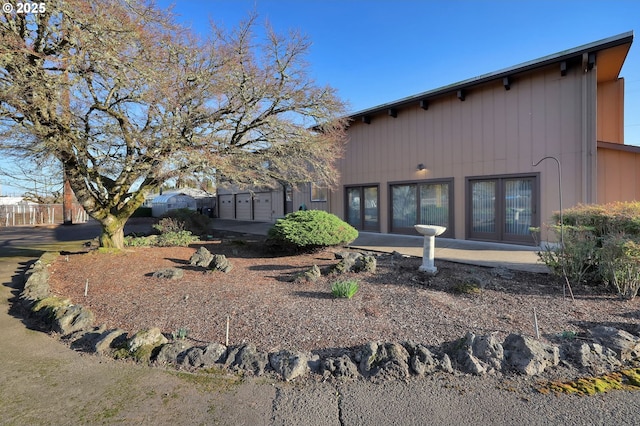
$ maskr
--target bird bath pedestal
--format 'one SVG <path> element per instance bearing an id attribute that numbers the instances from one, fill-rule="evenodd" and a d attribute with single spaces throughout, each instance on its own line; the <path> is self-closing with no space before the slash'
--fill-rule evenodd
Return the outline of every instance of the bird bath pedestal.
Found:
<path id="1" fill-rule="evenodd" d="M 414 225 L 415 230 L 422 235 L 424 235 L 423 262 L 419 269 L 419 271 L 425 272 L 431 275 L 435 275 L 437 273 L 437 269 L 434 265 L 435 237 L 446 231 L 446 227 L 431 225 Z"/>

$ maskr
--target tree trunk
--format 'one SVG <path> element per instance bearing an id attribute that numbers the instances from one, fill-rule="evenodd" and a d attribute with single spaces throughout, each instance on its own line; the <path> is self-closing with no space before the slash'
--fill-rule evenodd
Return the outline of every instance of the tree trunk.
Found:
<path id="1" fill-rule="evenodd" d="M 105 219 L 99 221 L 102 229 L 102 232 L 99 238 L 100 247 L 106 248 L 123 249 L 124 247 L 124 227 L 128 217 L 124 219 L 117 218 L 112 215 L 108 215 Z"/>

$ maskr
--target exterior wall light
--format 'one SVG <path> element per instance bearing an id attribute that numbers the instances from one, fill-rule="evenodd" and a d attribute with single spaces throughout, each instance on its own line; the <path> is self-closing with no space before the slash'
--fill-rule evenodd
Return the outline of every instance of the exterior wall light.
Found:
<path id="1" fill-rule="evenodd" d="M 422 171 L 426 169 L 425 165 L 422 163 L 421 163 L 417 165 L 417 169 L 418 171 Z"/>

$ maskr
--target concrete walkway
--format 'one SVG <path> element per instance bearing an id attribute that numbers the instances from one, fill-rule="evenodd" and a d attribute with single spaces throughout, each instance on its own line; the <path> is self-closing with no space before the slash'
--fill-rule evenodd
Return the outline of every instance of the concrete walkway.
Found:
<path id="1" fill-rule="evenodd" d="M 539 247 L 461 240 L 436 238 L 436 248 L 435 252 L 436 266 L 439 259 L 456 262 L 489 267 L 503 267 L 515 270 L 540 273 L 549 273 L 548 268 L 538 260 L 537 252 Z M 423 237 L 419 236 L 360 232 L 358 237 L 350 246 L 354 248 L 390 253 L 396 251 L 404 255 L 422 257 Z M 224 230 L 256 235 L 266 235 L 273 223 L 240 221 L 236 220 L 214 219 L 213 229 Z"/>

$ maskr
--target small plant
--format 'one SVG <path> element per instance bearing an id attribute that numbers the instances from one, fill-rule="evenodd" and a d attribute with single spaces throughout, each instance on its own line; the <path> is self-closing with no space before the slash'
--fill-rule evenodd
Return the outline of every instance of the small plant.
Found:
<path id="1" fill-rule="evenodd" d="M 479 286 L 475 284 L 467 282 L 458 282 L 458 283 L 454 285 L 453 290 L 455 293 L 464 294 L 477 294 L 481 293 L 481 290 Z"/>
<path id="2" fill-rule="evenodd" d="M 344 280 L 338 281 L 332 284 L 331 291 L 334 297 L 339 298 L 345 298 L 349 299 L 353 297 L 359 289 L 359 285 L 357 280 L 353 279 L 351 280 Z"/>
<path id="3" fill-rule="evenodd" d="M 174 332 L 172 332 L 172 339 L 175 340 L 180 340 L 188 338 L 189 332 L 188 328 L 182 327 L 180 328 Z"/>

